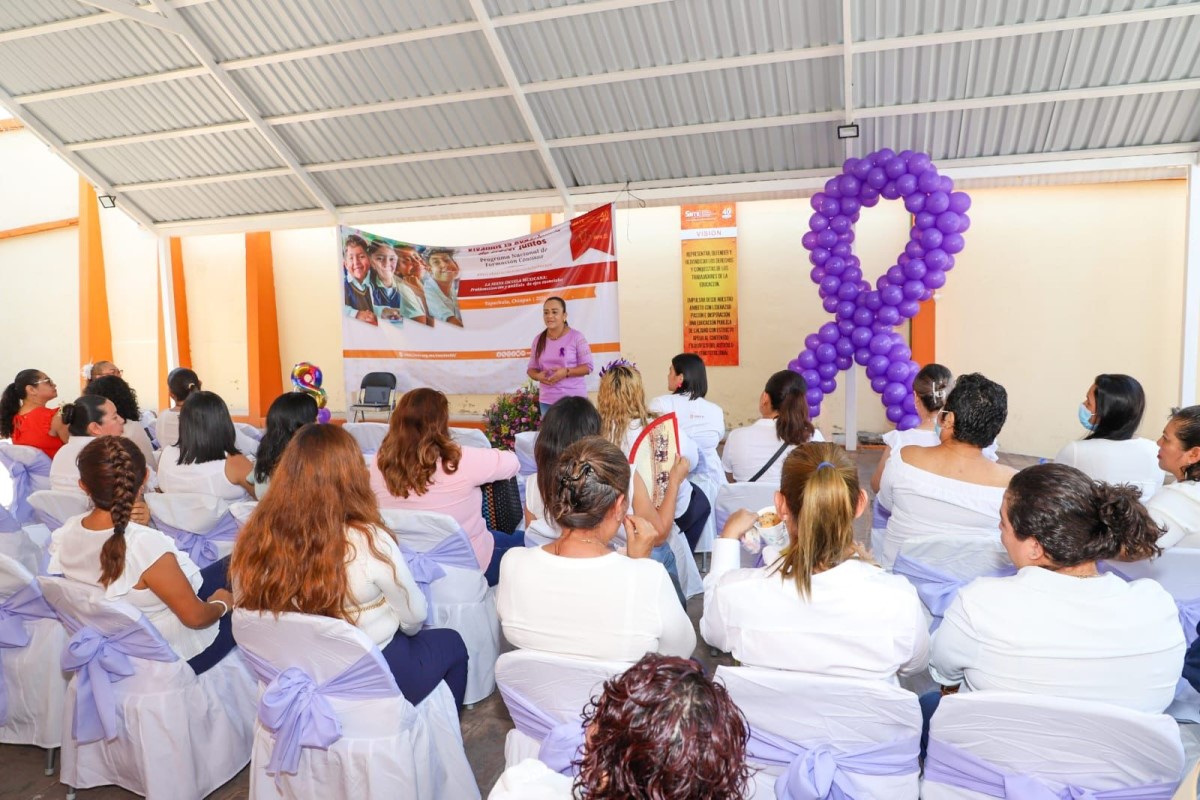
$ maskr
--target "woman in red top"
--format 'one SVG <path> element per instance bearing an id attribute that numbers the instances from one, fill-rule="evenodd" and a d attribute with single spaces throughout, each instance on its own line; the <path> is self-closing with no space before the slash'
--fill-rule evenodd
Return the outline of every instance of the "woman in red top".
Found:
<path id="1" fill-rule="evenodd" d="M 28 369 L 18 373 L 13 382 L 6 387 L 0 397 L 0 438 L 11 438 L 13 444 L 29 446 L 40 449 L 52 458 L 68 439 L 68 431 L 57 410 L 47 408 L 46 404 L 57 397 L 56 384 L 40 370 Z"/>

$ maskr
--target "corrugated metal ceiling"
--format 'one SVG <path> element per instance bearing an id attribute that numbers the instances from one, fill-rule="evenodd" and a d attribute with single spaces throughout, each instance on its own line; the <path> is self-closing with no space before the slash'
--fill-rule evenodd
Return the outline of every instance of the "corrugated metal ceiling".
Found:
<path id="1" fill-rule="evenodd" d="M 468 0 L 156 0 L 178 6 L 156 27 L 71 0 L 11 0 L 0 5 L 0 85 L 14 114 L 73 158 L 84 174 L 148 226 L 177 223 L 342 209 L 354 214 L 453 198 L 522 202 L 541 192 L 547 209 L 627 183 L 658 188 L 734 180 L 755 181 L 836 168 L 845 157 L 883 146 L 920 149 L 960 165 L 996 158 L 1039 160 L 1086 151 L 1132 154 L 1200 150 L 1200 0 L 851 0 L 849 47 L 843 44 L 843 3 L 826 0 L 482 0 L 487 15 L 477 19 Z M 848 119 L 860 124 L 861 139 L 837 140 L 835 126 Z M 218 62 L 216 75 L 201 65 L 204 50 Z M 849 67 L 853 102 L 843 97 Z"/>

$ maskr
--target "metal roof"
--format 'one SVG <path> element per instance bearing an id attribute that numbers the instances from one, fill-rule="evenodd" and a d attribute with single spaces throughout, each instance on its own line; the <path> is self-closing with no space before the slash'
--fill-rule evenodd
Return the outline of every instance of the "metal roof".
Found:
<path id="1" fill-rule="evenodd" d="M 787 186 L 824 177 L 848 157 L 886 146 L 927 150 L 941 166 L 970 171 L 985 165 L 1116 157 L 1131 170 L 1162 165 L 1127 161 L 1173 155 L 1193 162 L 1200 151 L 1200 0 L 470 0 L 153 0 L 10 0 L 0 5 L 0 103 L 142 224 L 161 233 L 412 216 L 552 210 L 598 203 L 625 187 L 669 200 L 734 186 L 742 196 L 778 196 Z M 838 140 L 837 126 L 857 123 L 860 138 Z M 1098 175 L 1120 172 L 1097 161 Z"/>

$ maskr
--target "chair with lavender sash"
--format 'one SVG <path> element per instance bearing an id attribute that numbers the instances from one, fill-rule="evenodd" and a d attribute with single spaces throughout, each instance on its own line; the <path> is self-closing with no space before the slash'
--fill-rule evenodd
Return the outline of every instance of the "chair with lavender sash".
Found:
<path id="1" fill-rule="evenodd" d="M 499 651 L 500 626 L 497 613 L 494 589 L 488 586 L 468 537 L 453 517 L 435 512 L 386 509 L 381 512 L 387 526 L 396 536 L 402 552 L 428 603 L 427 627 L 453 629 L 461 635 L 468 650 L 468 675 L 464 702 L 469 705 L 483 700 L 495 691 L 494 667 Z"/>
<path id="2" fill-rule="evenodd" d="M 918 759 L 921 715 L 916 695 L 883 681 L 839 678 L 760 668 L 720 666 L 714 678 L 723 683 L 748 720 L 751 734 L 747 747 L 747 762 L 758 769 L 751 798 L 791 800 L 868 800 L 881 797 L 890 800 L 915 800 L 918 796 Z"/>
<path id="3" fill-rule="evenodd" d="M 156 528 L 173 538 L 181 551 L 187 552 L 193 561 L 202 568 L 230 554 L 241 527 L 240 521 L 230 512 L 230 506 L 225 500 L 211 495 L 195 493 L 154 493 L 144 495 Z"/>
<path id="4" fill-rule="evenodd" d="M 916 589 L 923 603 L 932 633 L 940 624 L 943 616 L 961 588 L 979 577 L 1001 577 L 1014 575 L 1016 571 L 1004 547 L 998 540 L 972 535 L 939 534 L 904 542 L 892 568 L 895 574 L 903 575 Z"/>
<path id="5" fill-rule="evenodd" d="M 502 696 L 515 725 L 505 739 L 505 766 L 510 767 L 528 758 L 539 758 L 557 773 L 572 774 L 570 766 L 583 742 L 582 713 L 589 701 L 601 692 L 604 682 L 628 669 L 629 663 L 587 660 L 531 650 L 515 650 L 501 655 L 496 665 L 496 678 Z"/>
<path id="6" fill-rule="evenodd" d="M 731 515 L 738 510 L 744 509 L 756 512 L 760 509 L 774 505 L 774 497 L 779 488 L 777 483 L 767 482 L 740 482 L 724 484 L 718 488 L 712 514 L 714 529 L 718 535 Z M 753 567 L 758 565 L 758 557 L 742 549 L 742 567 Z"/>
<path id="7" fill-rule="evenodd" d="M 72 674 L 65 699 L 61 778 L 73 798 L 74 789 L 115 784 L 137 794 L 162 800 L 198 800 L 230 780 L 250 761 L 256 690 L 254 677 L 236 650 L 198 678 L 147 619 L 129 603 L 108 600 L 100 588 L 58 577 L 39 577 L 37 583 L 70 635 L 60 665 Z"/>
<path id="8" fill-rule="evenodd" d="M 90 499 L 82 492 L 45 489 L 34 492 L 29 496 L 28 503 L 32 507 L 34 518 L 52 532 L 61 527 L 68 519 L 88 512 L 92 507 Z"/>
<path id="9" fill-rule="evenodd" d="M 920 795 L 927 800 L 968 800 L 1003 797 L 1025 800 L 1058 800 L 1062 798 L 1087 798 L 1091 800 L 1171 800 L 1184 770 L 1184 753 L 1177 724 L 1166 714 L 1150 714 L 1107 704 L 1042 695 L 979 690 L 943 697 L 932 721 Z"/>
<path id="10" fill-rule="evenodd" d="M 24 525 L 32 520 L 32 509 L 28 503 L 29 496 L 34 492 L 50 488 L 49 476 L 51 461 L 44 452 L 33 447 L 0 442 L 0 506 Z"/>
<path id="11" fill-rule="evenodd" d="M 12 558 L 0 555 L 0 743 L 34 745 L 51 750 L 61 745 L 63 712 L 67 677 L 57 668 L 67 637 L 53 610 L 45 601 L 33 574 Z M 52 769 L 52 753 L 48 760 L 48 769 Z"/>
<path id="12" fill-rule="evenodd" d="M 23 526 L 4 508 L 0 506 L 0 554 L 12 558 L 34 575 L 43 573 L 48 562 L 48 531 L 42 524 Z M 35 532 L 47 534 L 35 536 Z"/>
<path id="13" fill-rule="evenodd" d="M 378 648 L 365 633 L 341 620 L 295 613 L 270 614 L 237 609 L 233 613 L 234 633 L 261 685 L 250 775 L 250 798 L 392 798 L 408 800 L 476 800 L 480 795 L 464 750 L 456 707 L 449 689 L 443 682 L 416 707 L 404 698 Z"/>
<path id="14" fill-rule="evenodd" d="M 530 475 L 536 475 L 537 469 L 535 458 L 535 449 L 538 431 L 522 431 L 515 434 L 514 449 L 519 462 L 518 483 L 522 503 L 524 507 L 526 496 L 526 482 Z"/>

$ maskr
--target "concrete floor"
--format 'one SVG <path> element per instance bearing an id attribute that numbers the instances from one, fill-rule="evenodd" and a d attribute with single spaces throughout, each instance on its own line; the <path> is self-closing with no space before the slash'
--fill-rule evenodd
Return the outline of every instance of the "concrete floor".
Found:
<path id="1" fill-rule="evenodd" d="M 498 692 L 461 715 L 461 722 L 466 752 L 482 792 L 485 798 L 504 768 L 504 738 L 512 723 Z M 0 800 L 41 800 L 64 797 L 64 789 L 56 776 L 43 775 L 45 752 L 35 747 L 0 745 Z M 248 797 L 248 771 L 244 770 L 210 796 L 210 800 L 241 800 Z M 869 486 L 869 479 L 878 462 L 880 449 L 861 449 L 854 455 L 864 487 Z M 80 800 L 122 800 L 137 796 L 116 787 L 101 787 L 77 792 Z M 711 670 L 721 664 L 733 664 L 728 655 L 714 658 L 697 633 L 698 644 L 694 656 Z M 870 518 L 868 513 L 856 522 L 856 539 L 865 544 L 869 537 Z M 1037 459 L 1005 454 L 1000 461 L 1019 468 L 1035 463 Z M 697 627 L 702 610 L 702 597 L 696 596 L 688 604 L 689 616 Z"/>

